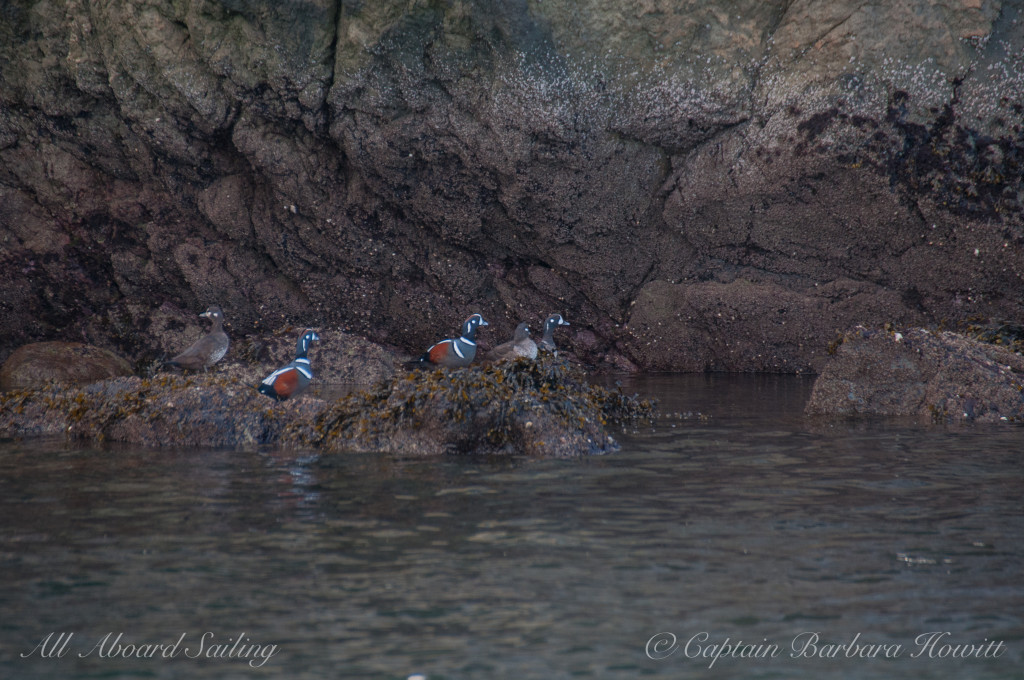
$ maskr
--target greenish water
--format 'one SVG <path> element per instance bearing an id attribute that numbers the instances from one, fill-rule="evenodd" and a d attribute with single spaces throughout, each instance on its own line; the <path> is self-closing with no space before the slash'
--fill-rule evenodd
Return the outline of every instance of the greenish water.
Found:
<path id="1" fill-rule="evenodd" d="M 626 389 L 657 397 L 665 411 L 699 411 L 711 418 L 664 419 L 652 429 L 617 436 L 624 448 L 614 455 L 573 460 L 406 460 L 369 456 L 319 456 L 273 450 L 142 450 L 126 446 L 82 447 L 51 441 L 0 442 L 0 678 L 401 678 L 420 673 L 429 678 L 1020 678 L 1024 657 L 1024 465 L 1024 431 L 1016 427 L 937 427 L 875 422 L 811 421 L 800 415 L 811 381 L 792 377 L 668 376 L 633 380 Z M 136 658 L 110 655 L 160 643 L 173 658 Z M 990 658 L 951 658 L 952 645 L 974 644 Z M 848 657 L 840 643 L 876 658 Z M 60 634 L 72 634 L 58 658 Z"/>

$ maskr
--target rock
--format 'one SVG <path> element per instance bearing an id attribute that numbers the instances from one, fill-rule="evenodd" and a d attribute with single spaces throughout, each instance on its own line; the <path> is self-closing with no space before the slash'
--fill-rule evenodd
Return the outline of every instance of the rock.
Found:
<path id="1" fill-rule="evenodd" d="M 126 360 L 108 350 L 80 343 L 56 342 L 34 343 L 20 347 L 11 354 L 0 368 L 0 390 L 39 387 L 49 382 L 76 383 L 95 382 L 109 377 L 132 375 L 132 369 Z"/>
<path id="2" fill-rule="evenodd" d="M 481 311 L 502 333 L 558 310 L 574 324 L 559 344 L 587 363 L 664 370 L 815 370 L 827 340 L 855 323 L 923 325 L 985 317 L 1024 319 L 1024 136 L 1024 18 L 1019 2 L 937 0 L 794 2 L 779 0 L 664 0 L 410 3 L 406 0 L 352 3 L 312 0 L 300 3 L 127 0 L 108 2 L 7 0 L 0 15 L 0 341 L 0 359 L 27 341 L 83 337 L 144 363 L 163 352 L 158 330 L 136 332 L 136 309 L 168 306 L 194 314 L 212 302 L 224 306 L 236 339 L 286 325 L 340 328 L 414 354 L 457 328 L 469 311 Z"/>
<path id="3" fill-rule="evenodd" d="M 359 336 L 337 329 L 315 327 L 322 340 L 313 346 L 310 355 L 317 380 L 324 384 L 337 385 L 359 385 L 368 386 L 389 378 L 394 374 L 397 361 L 395 354 L 382 346 Z M 295 344 L 302 329 L 295 328 L 275 333 L 267 342 L 264 352 L 276 366 L 283 365 L 294 358 Z"/>
<path id="4" fill-rule="evenodd" d="M 309 353 L 315 378 L 314 391 L 324 386 L 368 386 L 391 377 L 394 373 L 397 360 L 394 352 L 374 342 L 336 328 L 312 327 L 320 335 L 321 341 L 314 344 Z M 213 371 L 218 375 L 255 385 L 272 371 L 288 363 L 294 358 L 297 339 L 306 328 L 287 326 L 272 333 L 249 336 L 234 343 L 228 355 Z"/>
<path id="5" fill-rule="evenodd" d="M 1001 347 L 948 331 L 939 332 L 916 328 L 901 330 L 874 330 L 858 327 L 846 333 L 814 385 L 806 410 L 810 415 L 841 415 L 924 416 L 941 422 L 954 421 L 998 422 L 1024 420 L 1024 357 Z"/>
<path id="6" fill-rule="evenodd" d="M 907 310 L 897 294 L 875 285 L 843 279 L 821 286 L 795 290 L 776 282 L 738 278 L 728 281 L 682 284 L 654 281 L 643 287 L 637 296 L 623 342 L 628 352 L 649 370 L 684 370 L 697 372 L 735 370 L 739 365 L 753 371 L 783 373 L 816 373 L 824 365 L 827 342 L 836 336 L 849 317 L 861 318 L 885 309 L 898 321 L 908 323 L 920 319 L 920 315 Z"/>
<path id="7" fill-rule="evenodd" d="M 277 403 L 257 393 L 252 385 L 233 380 L 204 375 L 189 377 L 163 375 L 152 380 L 133 377 L 112 379 L 73 389 L 51 387 L 36 391 L 12 392 L 0 398 L 0 432 L 6 436 L 59 435 L 96 441 L 113 440 L 149 446 L 212 446 L 223 447 L 276 443 L 284 427 L 297 418 L 309 418 L 326 407 L 323 401 L 306 397 L 290 402 Z"/>
<path id="8" fill-rule="evenodd" d="M 406 455 L 478 454 L 499 455 L 522 454 L 546 457 L 560 457 L 609 452 L 619 447 L 603 428 L 608 420 L 650 419 L 654 413 L 654 405 L 588 383 L 583 373 L 562 358 L 543 356 L 534 361 L 526 358 L 452 370 L 415 371 L 399 375 L 368 390 L 341 398 L 310 423 L 298 423 L 289 430 L 285 440 L 329 450 L 386 451 Z"/>
<path id="9" fill-rule="evenodd" d="M 116 378 L 73 389 L 52 385 L 36 391 L 22 390 L 0 395 L 0 436 L 60 435 L 91 440 L 117 440 L 149 446 L 233 446 L 268 445 L 315 448 L 333 452 L 354 450 L 391 452 L 406 455 L 472 454 L 562 456 L 607 452 L 617 446 L 604 429 L 605 422 L 652 417 L 652 404 L 587 384 L 585 376 L 562 359 L 546 358 L 533 363 L 527 360 L 450 371 L 404 374 L 332 403 L 305 394 L 297 399 L 278 403 L 256 392 L 252 382 L 210 373 L 184 377 L 165 374 L 152 378 Z"/>

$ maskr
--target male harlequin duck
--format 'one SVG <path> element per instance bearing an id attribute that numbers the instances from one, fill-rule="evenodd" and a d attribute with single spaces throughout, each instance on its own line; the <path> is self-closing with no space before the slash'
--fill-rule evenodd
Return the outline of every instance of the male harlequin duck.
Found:
<path id="1" fill-rule="evenodd" d="M 487 361 L 498 361 L 523 357 L 533 359 L 537 357 L 538 349 L 537 345 L 530 337 L 530 330 L 527 323 L 523 322 L 518 325 L 515 330 L 513 340 L 501 344 L 493 348 L 486 356 Z"/>
<path id="2" fill-rule="evenodd" d="M 474 313 L 463 323 L 461 337 L 454 339 L 447 339 L 437 343 L 429 348 L 423 355 L 416 360 L 406 364 L 406 368 L 428 368 L 438 366 L 453 368 L 464 367 L 469 365 L 475 357 L 477 348 L 475 340 L 477 328 L 489 325 L 480 314 Z"/>
<path id="3" fill-rule="evenodd" d="M 538 344 L 540 350 L 550 352 L 557 353 L 557 348 L 552 338 L 553 330 L 558 326 L 569 326 L 570 324 L 563 319 L 561 315 L 556 313 L 548 317 L 544 324 L 543 336 L 541 340 Z"/>
<path id="4" fill-rule="evenodd" d="M 210 332 L 198 340 L 186 350 L 169 360 L 167 364 L 190 370 L 208 369 L 224 357 L 229 347 L 229 339 L 223 328 L 224 315 L 220 307 L 215 305 L 209 307 L 206 311 L 198 316 L 211 319 L 212 325 Z"/>
<path id="5" fill-rule="evenodd" d="M 284 367 L 278 369 L 265 378 L 258 387 L 259 392 L 278 401 L 282 401 L 296 396 L 308 387 L 313 377 L 310 361 L 307 357 L 307 353 L 312 342 L 320 340 L 319 334 L 311 330 L 306 330 L 298 340 L 295 359 Z"/>

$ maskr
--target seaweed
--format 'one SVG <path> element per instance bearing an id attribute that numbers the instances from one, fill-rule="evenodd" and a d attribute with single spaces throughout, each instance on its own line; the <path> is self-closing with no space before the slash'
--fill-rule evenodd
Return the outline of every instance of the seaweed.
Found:
<path id="1" fill-rule="evenodd" d="M 591 451 L 615 448 L 602 428 L 611 421 L 620 422 L 654 419 L 657 406 L 650 401 L 623 395 L 620 390 L 611 390 L 588 383 L 585 373 L 562 358 L 545 354 L 536 360 L 522 359 L 458 369 L 414 372 L 398 375 L 367 390 L 341 398 L 309 424 L 296 423 L 288 434 L 307 445 L 327 449 L 401 449 L 411 446 L 419 431 L 448 444 L 448 450 L 466 452 L 535 451 L 564 456 L 576 444 Z"/>

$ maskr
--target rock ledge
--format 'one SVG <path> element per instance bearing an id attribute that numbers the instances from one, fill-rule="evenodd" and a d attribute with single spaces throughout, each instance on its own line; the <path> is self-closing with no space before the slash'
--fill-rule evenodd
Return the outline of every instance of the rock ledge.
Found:
<path id="1" fill-rule="evenodd" d="M 164 374 L 150 379 L 131 377 L 106 380 L 75 389 L 54 385 L 38 390 L 13 391 L 0 397 L 0 436 L 63 435 L 77 439 L 125 441 L 150 446 L 226 446 L 271 445 L 341 451 L 381 451 L 411 455 L 472 454 L 564 456 L 606 452 L 618 448 L 603 426 L 610 420 L 648 419 L 655 413 L 653 404 L 588 384 L 583 373 L 563 359 L 550 357 L 463 369 L 403 374 L 332 403 L 306 395 L 294 401 L 276 403 L 257 393 L 253 385 L 231 377 L 208 375 L 185 377 Z"/>
<path id="2" fill-rule="evenodd" d="M 344 397 L 309 423 L 300 421 L 290 428 L 285 437 L 309 446 L 335 450 L 386 450 L 420 455 L 525 453 L 531 455 L 560 457 L 590 453 L 603 453 L 619 448 L 603 427 L 608 422 L 652 418 L 654 404 L 586 383 L 585 373 L 559 358 L 542 356 L 539 360 L 520 359 L 484 366 L 446 371 L 418 372 L 400 375 L 369 390 Z"/>
<path id="3" fill-rule="evenodd" d="M 926 330 L 922 328 L 875 330 L 858 327 L 846 333 L 816 381 L 806 410 L 808 414 L 849 415 L 924 416 L 942 422 L 995 422 L 1024 420 L 1024 357 L 999 346 L 979 341 L 958 333 Z"/>

